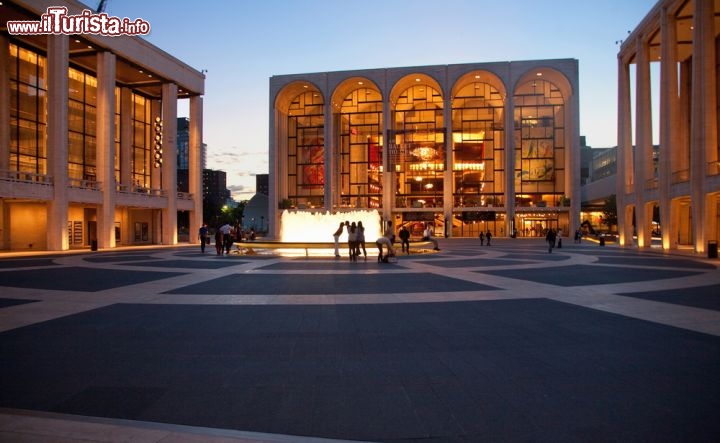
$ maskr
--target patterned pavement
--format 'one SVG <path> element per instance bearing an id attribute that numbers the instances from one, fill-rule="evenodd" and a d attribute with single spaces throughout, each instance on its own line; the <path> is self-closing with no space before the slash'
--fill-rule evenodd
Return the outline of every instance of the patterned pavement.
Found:
<path id="1" fill-rule="evenodd" d="M 459 442 L 718 441 L 720 400 L 720 261 L 700 258 L 567 242 L 550 254 L 540 239 L 499 239 L 489 248 L 472 239 L 441 239 L 440 253 L 403 255 L 393 264 L 322 257 L 298 258 L 203 254 L 192 247 L 181 247 L 21 257 L 7 254 L 0 263 L 0 441 L 166 441 L 301 442 L 339 440 L 393 442 Z"/>

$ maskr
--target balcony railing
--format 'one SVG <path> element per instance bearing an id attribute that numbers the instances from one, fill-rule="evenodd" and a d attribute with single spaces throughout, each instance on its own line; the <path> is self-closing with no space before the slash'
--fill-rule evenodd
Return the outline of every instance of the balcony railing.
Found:
<path id="1" fill-rule="evenodd" d="M 27 183 L 34 183 L 38 184 L 51 186 L 53 183 L 51 177 L 47 175 L 27 172 L 13 171 L 9 171 L 0 171 L 0 180 L 5 181 Z"/>
<path id="2" fill-rule="evenodd" d="M 130 185 L 116 184 L 116 191 L 120 193 L 135 195 L 141 195 L 153 197 L 165 197 L 168 195 L 167 191 L 160 189 L 147 188 L 142 186 L 134 185 Z"/>
<path id="3" fill-rule="evenodd" d="M 680 183 L 689 181 L 689 169 L 681 169 L 683 170 L 674 171 L 671 176 L 672 183 Z"/>
<path id="4" fill-rule="evenodd" d="M 101 190 L 101 182 L 93 180 L 83 179 L 77 179 L 70 178 L 68 181 L 68 186 L 72 188 L 82 189 Z"/>
<path id="5" fill-rule="evenodd" d="M 710 161 L 712 162 L 708 162 L 707 169 L 707 175 L 719 175 L 720 173 L 720 161 Z"/>

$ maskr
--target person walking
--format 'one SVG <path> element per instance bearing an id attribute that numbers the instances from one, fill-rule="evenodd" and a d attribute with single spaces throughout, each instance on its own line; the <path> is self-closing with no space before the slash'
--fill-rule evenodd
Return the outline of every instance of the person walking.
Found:
<path id="1" fill-rule="evenodd" d="M 219 229 L 222 235 L 222 244 L 225 248 L 226 254 L 229 254 L 231 245 L 232 245 L 231 232 L 232 228 L 226 221 Z"/>
<path id="2" fill-rule="evenodd" d="M 486 243 L 488 247 L 489 246 L 491 245 L 491 241 L 492 235 L 490 231 L 488 230 L 485 235 L 486 239 Z"/>
<path id="3" fill-rule="evenodd" d="M 202 253 L 205 253 L 205 249 L 206 243 L 210 243 L 206 240 L 208 240 L 208 229 L 207 224 L 203 224 L 200 228 L 198 234 L 200 242 L 201 250 Z"/>
<path id="4" fill-rule="evenodd" d="M 344 228 L 344 223 L 340 222 L 338 229 L 334 232 L 333 236 L 334 240 L 334 247 L 335 257 L 338 258 L 340 257 L 339 248 L 339 239 L 343 232 Z"/>
<path id="5" fill-rule="evenodd" d="M 548 252 L 552 254 L 552 249 L 555 247 L 556 235 L 555 231 L 553 229 L 549 229 L 547 232 L 546 236 L 546 240 L 548 244 Z"/>
<path id="6" fill-rule="evenodd" d="M 404 225 L 400 228 L 399 232 L 399 236 L 401 243 L 401 248 L 402 252 L 406 252 L 406 254 L 410 254 L 409 249 L 410 245 L 409 241 L 410 235 L 410 233 Z"/>
<path id="7" fill-rule="evenodd" d="M 215 244 L 217 255 L 222 255 L 223 253 L 223 235 L 220 229 L 218 228 L 215 233 Z"/>
<path id="8" fill-rule="evenodd" d="M 483 232 L 481 231 L 479 235 L 480 243 L 481 241 L 481 246 L 485 245 L 484 244 L 485 236 Z"/>
<path id="9" fill-rule="evenodd" d="M 433 250 L 438 251 L 440 251 L 438 242 L 434 237 L 433 239 L 433 234 L 429 224 L 428 223 L 425 230 L 424 231 L 422 240 L 425 241 L 429 241 L 433 243 Z"/>

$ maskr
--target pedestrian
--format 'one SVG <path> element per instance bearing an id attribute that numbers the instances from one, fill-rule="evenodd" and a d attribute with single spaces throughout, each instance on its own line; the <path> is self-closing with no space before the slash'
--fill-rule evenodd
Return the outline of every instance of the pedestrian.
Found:
<path id="1" fill-rule="evenodd" d="M 393 249 L 392 243 L 388 237 L 383 236 L 376 239 L 376 245 L 378 249 L 379 253 L 378 258 L 378 262 L 388 263 L 390 258 L 395 256 L 394 247 Z M 388 251 L 385 255 L 383 252 L 383 247 Z"/>
<path id="2" fill-rule="evenodd" d="M 365 262 L 367 259 L 366 243 L 365 236 L 365 229 L 362 223 L 362 221 L 358 221 L 357 226 L 357 256 L 359 256 L 361 248 L 363 253 Z"/>
<path id="3" fill-rule="evenodd" d="M 355 222 L 352 222 L 349 228 L 348 233 L 348 246 L 350 261 L 357 261 L 357 227 Z"/>
<path id="4" fill-rule="evenodd" d="M 203 224 L 200 228 L 198 234 L 200 242 L 201 250 L 202 253 L 205 253 L 205 249 L 206 243 L 208 239 L 208 229 L 207 224 Z"/>
<path id="5" fill-rule="evenodd" d="M 335 257 L 338 258 L 340 257 L 339 248 L 339 239 L 343 232 L 344 228 L 344 223 L 340 222 L 338 229 L 333 233 L 334 243 Z"/>
<path id="6" fill-rule="evenodd" d="M 580 244 L 581 242 L 582 234 L 580 229 L 578 228 L 575 233 L 575 243 L 576 243 Z"/>
<path id="7" fill-rule="evenodd" d="M 225 248 L 226 254 L 229 254 L 230 248 L 232 243 L 231 238 L 231 232 L 232 228 L 226 221 L 219 229 L 222 235 L 222 244 Z"/>
<path id="8" fill-rule="evenodd" d="M 383 235 L 389 239 L 392 245 L 395 241 L 395 236 L 393 228 L 392 221 L 388 221 L 387 223 L 387 227 L 385 230 Z"/>
<path id="9" fill-rule="evenodd" d="M 489 246 L 491 245 L 491 241 L 492 235 L 490 231 L 488 230 L 485 235 L 486 239 L 486 243 L 488 247 Z"/>
<path id="10" fill-rule="evenodd" d="M 401 241 L 401 248 L 402 252 L 406 252 L 406 254 L 410 254 L 409 250 L 410 244 L 409 240 L 410 236 L 410 233 L 404 225 L 400 227 L 399 233 L 399 237 Z"/>
<path id="11" fill-rule="evenodd" d="M 485 236 L 483 232 L 481 231 L 479 235 L 480 243 L 481 241 L 481 246 L 485 245 L 484 244 Z"/>
<path id="12" fill-rule="evenodd" d="M 218 228 L 215 233 L 215 243 L 217 255 L 222 255 L 223 253 L 223 235 L 220 229 Z"/>
<path id="13" fill-rule="evenodd" d="M 556 235 L 555 231 L 552 229 L 548 229 L 546 236 L 546 240 L 548 244 L 548 252 L 551 253 L 553 248 L 555 247 Z"/>
<path id="14" fill-rule="evenodd" d="M 424 241 L 428 241 L 432 242 L 434 246 L 432 250 L 439 251 L 439 245 L 436 239 L 434 237 L 433 239 L 433 234 L 429 224 L 425 226 L 427 227 L 424 231 L 422 240 Z"/>

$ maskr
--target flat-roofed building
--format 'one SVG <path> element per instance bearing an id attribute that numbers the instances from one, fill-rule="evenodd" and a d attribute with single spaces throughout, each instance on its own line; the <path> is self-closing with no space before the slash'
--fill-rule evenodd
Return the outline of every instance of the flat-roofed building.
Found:
<path id="1" fill-rule="evenodd" d="M 1 2 L 0 57 L 0 196 L 0 249 L 14 251 L 31 249 L 56 251 L 93 246 L 111 248 L 121 245 L 176 244 L 178 235 L 177 216 L 179 211 L 190 212 L 190 232 L 197 232 L 202 222 L 202 173 L 201 158 L 204 74 L 138 37 L 78 33 L 71 35 L 21 35 L 9 32 L 5 21 L 39 21 L 50 7 L 66 7 L 68 15 L 78 15 L 90 8 L 74 0 L 25 0 Z M 189 123 L 187 192 L 177 192 L 176 124 L 178 100 L 189 100 Z"/>

